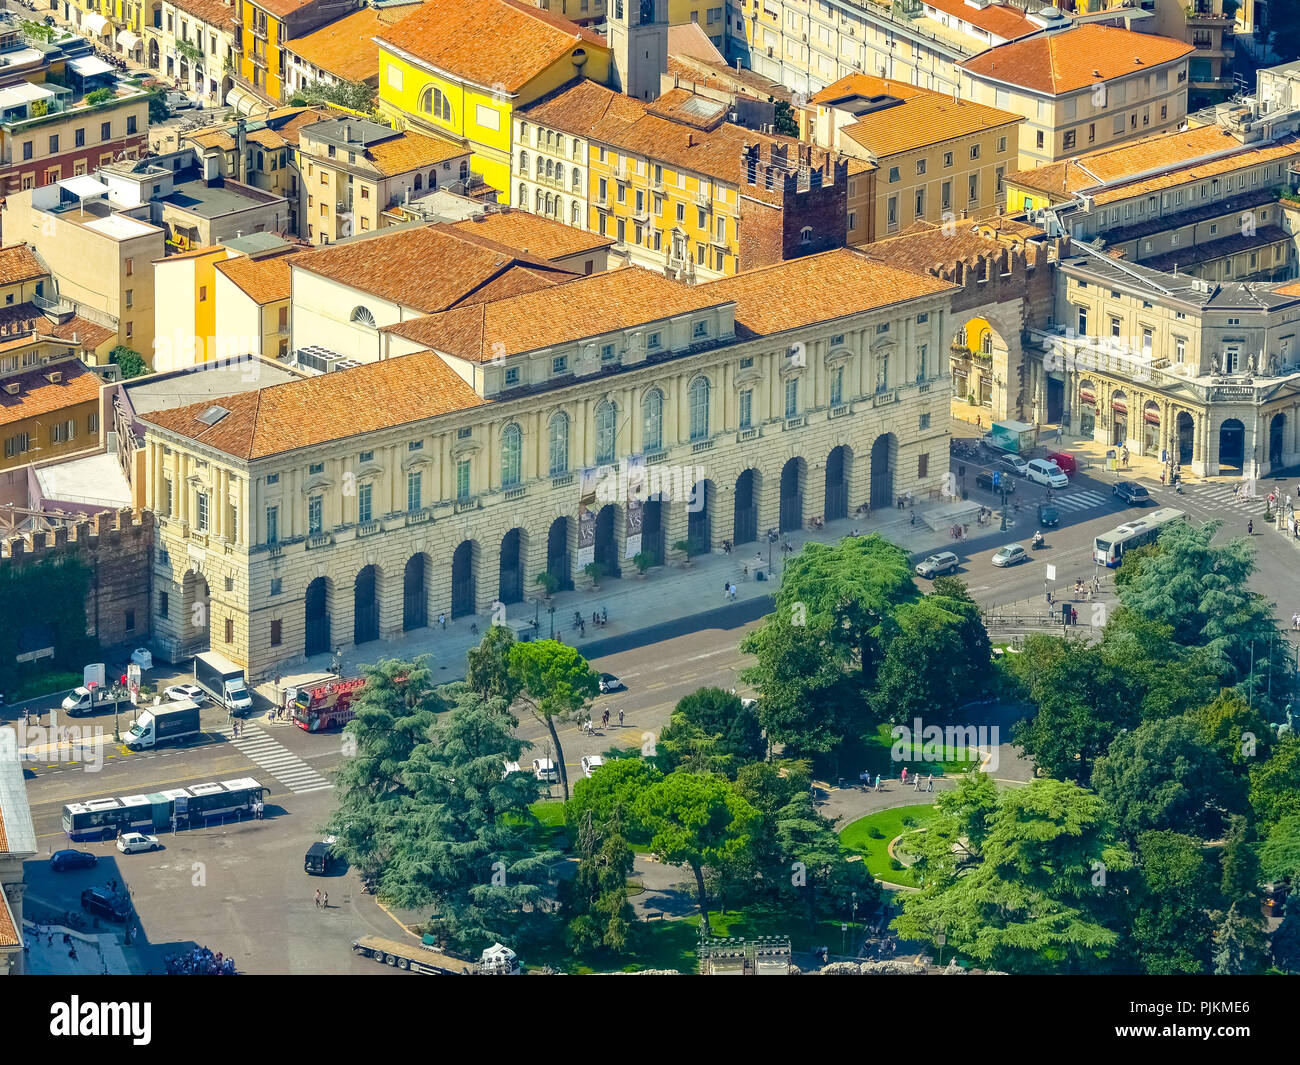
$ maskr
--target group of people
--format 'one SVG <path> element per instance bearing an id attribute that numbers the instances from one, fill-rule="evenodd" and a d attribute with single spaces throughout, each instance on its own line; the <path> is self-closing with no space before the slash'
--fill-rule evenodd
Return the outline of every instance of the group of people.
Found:
<path id="1" fill-rule="evenodd" d="M 859 775 L 860 784 L 867 789 L 879 792 L 883 790 L 883 778 L 881 774 L 875 774 L 874 779 L 869 771 L 865 771 Z M 933 792 L 933 774 L 927 774 L 923 783 L 920 773 L 912 773 L 913 786 L 915 791 Z M 909 774 L 907 767 L 903 767 L 900 776 L 900 782 L 903 786 L 907 785 Z"/>
<path id="2" fill-rule="evenodd" d="M 724 582 L 724 597 L 729 601 L 735 601 L 737 594 L 737 589 L 734 582 L 726 581 L 728 582 Z"/>
<path id="3" fill-rule="evenodd" d="M 170 955 L 165 958 L 166 972 L 170 975 L 236 975 L 236 970 L 233 959 L 225 956 L 220 952 L 215 953 L 205 946 L 196 948 L 187 954 Z"/>
<path id="4" fill-rule="evenodd" d="M 968 534 L 969 524 L 956 524 L 950 527 L 949 533 L 952 538 L 956 540 L 963 540 Z"/>

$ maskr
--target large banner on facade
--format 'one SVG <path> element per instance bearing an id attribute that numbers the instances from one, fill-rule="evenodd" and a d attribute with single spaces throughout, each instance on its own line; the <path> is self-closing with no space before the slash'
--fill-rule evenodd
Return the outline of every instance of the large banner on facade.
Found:
<path id="1" fill-rule="evenodd" d="M 579 486 L 577 565 L 580 571 L 587 565 L 595 561 L 594 554 L 596 531 L 597 468 L 592 467 L 581 470 Z"/>
<path id="2" fill-rule="evenodd" d="M 644 455 L 637 455 L 628 457 L 626 464 L 626 536 L 625 559 L 631 559 L 642 551 L 643 512 L 646 495 L 646 481 L 647 469 Z"/>

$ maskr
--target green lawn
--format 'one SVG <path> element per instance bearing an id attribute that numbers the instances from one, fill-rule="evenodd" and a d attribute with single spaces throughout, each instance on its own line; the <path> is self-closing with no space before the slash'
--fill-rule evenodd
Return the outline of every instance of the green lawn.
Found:
<path id="1" fill-rule="evenodd" d="M 923 826 L 936 810 L 935 805 L 918 805 L 885 810 L 851 822 L 840 832 L 841 846 L 847 851 L 862 854 L 868 869 L 876 879 L 906 886 L 918 886 L 915 876 L 910 868 L 892 869 L 888 848 L 890 842 L 904 833 Z M 904 825 L 904 818 L 910 818 L 914 823 Z M 879 833 L 879 838 L 871 834 L 873 829 Z"/>
<path id="2" fill-rule="evenodd" d="M 956 748 L 945 748 L 939 761 L 926 760 L 922 756 L 921 744 L 912 744 L 915 757 L 898 761 L 893 760 L 892 752 L 895 742 L 891 734 L 891 724 L 885 723 L 878 726 L 875 736 L 860 748 L 861 757 L 853 761 L 850 773 L 846 773 L 846 778 L 855 779 L 863 770 L 889 778 L 898 777 L 905 766 L 910 773 L 933 774 L 937 776 L 965 772 L 977 766 L 979 761 L 977 754 L 963 752 L 960 758 Z"/>

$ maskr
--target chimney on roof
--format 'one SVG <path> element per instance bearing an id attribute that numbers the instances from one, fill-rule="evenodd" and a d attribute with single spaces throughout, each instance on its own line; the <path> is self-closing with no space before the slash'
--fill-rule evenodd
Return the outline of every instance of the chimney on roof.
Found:
<path id="1" fill-rule="evenodd" d="M 352 139 L 351 136 L 351 127 L 350 123 L 345 123 L 344 128 L 344 142 L 350 144 Z"/>
<path id="2" fill-rule="evenodd" d="M 694 147 L 694 142 L 693 133 L 688 131 L 687 143 L 687 147 Z"/>

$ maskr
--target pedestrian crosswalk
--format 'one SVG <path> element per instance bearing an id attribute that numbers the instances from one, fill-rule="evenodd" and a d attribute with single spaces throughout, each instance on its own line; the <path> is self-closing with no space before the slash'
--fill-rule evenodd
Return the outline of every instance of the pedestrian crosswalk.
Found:
<path id="1" fill-rule="evenodd" d="M 1106 503 L 1109 497 L 1103 492 L 1083 490 L 1054 496 L 1049 505 L 1056 507 L 1060 511 L 1069 512 L 1093 509 Z"/>
<path id="2" fill-rule="evenodd" d="M 241 725 L 241 734 L 236 738 L 230 728 L 224 729 L 219 732 L 234 747 L 294 793 L 304 793 L 327 789 L 333 787 L 331 783 L 303 760 L 267 735 L 262 729 L 251 723 Z"/>
<path id="3" fill-rule="evenodd" d="M 1247 482 L 1208 482 L 1190 485 L 1184 484 L 1182 493 L 1176 493 L 1172 487 L 1153 488 L 1152 491 L 1162 493 L 1162 505 L 1178 506 L 1178 499 L 1188 500 L 1208 509 L 1219 509 L 1244 513 L 1252 516 L 1262 512 L 1266 506 L 1268 491 Z"/>

